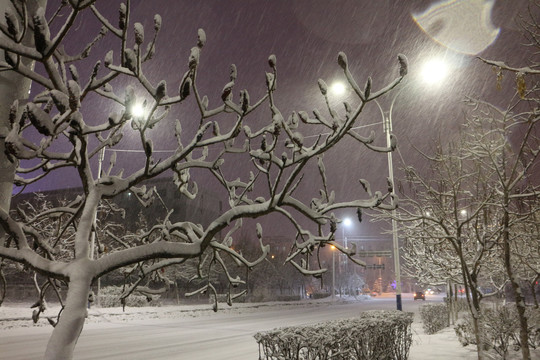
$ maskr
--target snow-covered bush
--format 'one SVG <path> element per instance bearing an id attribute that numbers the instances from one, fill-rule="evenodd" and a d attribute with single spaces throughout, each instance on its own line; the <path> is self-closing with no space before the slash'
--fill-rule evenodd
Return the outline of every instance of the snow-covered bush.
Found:
<path id="1" fill-rule="evenodd" d="M 420 313 L 423 324 L 423 328 L 426 334 L 434 334 L 439 331 L 449 326 L 448 317 L 448 308 L 446 304 L 428 304 L 420 307 Z"/>
<path id="2" fill-rule="evenodd" d="M 483 340 L 485 349 L 491 349 L 505 359 L 510 350 L 518 351 L 521 347 L 519 334 L 520 330 L 519 320 L 517 316 L 515 307 L 512 305 L 507 305 L 494 308 L 482 307 L 480 337 Z M 533 308 L 527 308 L 526 315 L 529 321 L 529 347 L 536 348 L 540 346 L 540 310 Z M 455 329 L 458 339 L 463 346 L 476 343 L 474 332 L 470 314 L 462 319 Z"/>
<path id="3" fill-rule="evenodd" d="M 270 360 L 284 359 L 291 360 L 322 360 L 326 359 L 341 360 L 364 359 L 368 360 L 383 359 L 407 359 L 412 341 L 411 325 L 414 314 L 397 311 L 369 311 L 360 314 L 358 318 L 330 321 L 312 325 L 281 328 L 270 331 L 257 333 L 254 337 L 259 345 L 259 359 Z"/>
<path id="4" fill-rule="evenodd" d="M 100 306 L 104 308 L 117 307 L 121 307 L 123 306 L 121 298 L 123 291 L 121 287 L 109 286 L 110 287 L 101 288 L 99 296 L 100 298 Z M 158 307 L 162 305 L 160 299 L 160 295 L 155 295 L 149 296 L 136 294 L 132 294 L 125 299 L 125 306 L 132 307 L 136 307 L 153 306 Z"/>
<path id="5" fill-rule="evenodd" d="M 315 299 L 320 299 L 329 297 L 331 295 L 328 293 L 322 293 L 316 292 L 312 294 L 312 298 Z"/>
<path id="6" fill-rule="evenodd" d="M 467 346 L 472 344 L 476 344 L 476 339 L 473 325 L 471 316 L 469 315 L 459 321 L 454 327 L 455 332 L 458 339 L 462 346 Z"/>

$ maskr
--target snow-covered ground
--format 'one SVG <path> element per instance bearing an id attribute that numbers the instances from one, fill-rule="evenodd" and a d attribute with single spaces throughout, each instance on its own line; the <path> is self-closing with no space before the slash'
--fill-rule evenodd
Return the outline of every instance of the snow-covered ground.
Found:
<path id="1" fill-rule="evenodd" d="M 128 308 L 123 313 L 121 308 L 100 308 L 94 307 L 90 309 L 86 327 L 90 331 L 109 330 L 122 324 L 153 324 L 160 319 L 171 321 L 184 318 L 183 323 L 189 323 L 197 318 L 203 321 L 211 321 L 213 314 L 209 305 L 184 305 L 175 306 Z M 408 311 L 415 311 L 415 320 L 412 327 L 414 338 L 410 353 L 410 360 L 441 359 L 456 359 L 464 360 L 477 358 L 474 347 L 469 346 L 465 348 L 460 345 L 452 328 L 447 328 L 435 335 L 426 335 L 423 330 L 417 310 L 421 302 L 413 302 L 411 294 L 404 294 L 404 308 Z M 253 317 L 254 313 L 262 313 L 261 322 L 269 322 L 264 317 L 264 313 L 285 312 L 297 309 L 313 308 L 312 312 L 322 313 L 330 305 L 327 300 L 315 300 L 295 303 L 234 304 L 232 308 L 223 304 L 220 309 L 219 315 L 221 319 L 230 322 L 240 315 Z M 50 326 L 45 318 L 40 319 L 37 324 L 32 324 L 30 304 L 8 304 L 0 307 L 0 339 L 17 334 L 43 333 Z M 354 300 L 354 306 L 363 310 L 380 307 L 392 308 L 394 294 L 383 294 L 383 296 Z M 43 315 L 54 317 L 58 308 L 52 305 Z M 247 335 L 246 341 L 252 341 L 247 348 L 256 350 L 255 341 Z M 0 341 L 0 355 L 3 346 L 7 348 L 7 344 Z M 428 301 L 442 301 L 436 297 L 430 297 Z M 256 358 L 256 353 L 251 356 L 245 358 Z M 82 336 L 86 336 L 84 330 Z M 301 311 L 292 311 L 296 313 Z"/>

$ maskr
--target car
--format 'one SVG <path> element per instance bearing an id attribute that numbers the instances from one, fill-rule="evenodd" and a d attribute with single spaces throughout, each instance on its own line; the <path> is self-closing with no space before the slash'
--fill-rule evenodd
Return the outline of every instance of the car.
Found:
<path id="1" fill-rule="evenodd" d="M 414 296 L 414 300 L 420 299 L 425 301 L 425 296 L 424 292 L 420 291 L 416 291 L 418 292 L 415 292 Z"/>

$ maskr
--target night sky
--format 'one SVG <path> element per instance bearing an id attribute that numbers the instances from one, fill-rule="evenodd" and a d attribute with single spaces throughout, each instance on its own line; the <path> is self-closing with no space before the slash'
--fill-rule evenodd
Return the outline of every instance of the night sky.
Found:
<path id="1" fill-rule="evenodd" d="M 152 36 L 153 14 L 160 14 L 164 21 L 158 40 L 156 57 L 145 69 L 147 76 L 154 82 L 167 78 L 169 89 L 176 89 L 185 70 L 190 48 L 196 44 L 198 27 L 205 29 L 208 40 L 202 54 L 198 86 L 209 97 L 211 106 L 219 104 L 221 91 L 228 78 L 230 64 L 236 64 L 238 71 L 236 90 L 248 89 L 253 100 L 265 92 L 264 72 L 269 70 L 267 60 L 270 53 L 277 56 L 278 82 L 275 102 L 286 117 L 294 110 L 310 111 L 317 107 L 325 109 L 316 81 L 321 77 L 329 84 L 344 79 L 341 69 L 337 64 L 337 55 L 340 50 L 347 54 L 351 70 L 359 84 L 364 84 L 368 76 L 372 76 L 375 90 L 398 75 L 397 55 L 402 52 L 409 58 L 410 74 L 402 85 L 407 87 L 396 99 L 392 115 L 394 132 L 398 137 L 401 155 L 411 164 L 418 158 L 412 146 L 430 150 L 441 137 L 446 139 L 457 130 L 464 117 L 463 98 L 469 96 L 489 100 L 503 107 L 507 105 L 508 94 L 514 88 L 511 74 L 504 79 L 503 90 L 497 90 L 495 76 L 491 68 L 477 59 L 477 55 L 490 59 L 503 60 L 515 66 L 527 65 L 531 58 L 521 43 L 525 42 L 516 23 L 516 16 L 527 11 L 528 0 L 496 0 L 487 21 L 500 31 L 495 41 L 479 54 L 464 54 L 448 48 L 425 33 L 412 16 L 422 14 L 438 1 L 432 0 L 292 0 L 155 0 L 149 1 L 133 0 L 131 20 L 143 23 L 148 39 Z M 337 190 L 348 190 L 350 179 L 366 178 L 375 183 L 387 176 L 386 154 L 375 155 L 360 148 L 357 152 L 350 152 L 350 143 L 344 142 L 327 156 L 327 170 L 339 176 L 339 181 L 334 184 Z M 443 57 L 451 64 L 450 75 L 435 86 L 423 85 L 418 76 L 425 60 L 435 56 Z M 81 49 L 99 30 L 99 24 L 90 16 L 82 17 L 75 25 L 76 31 L 70 35 L 66 50 Z M 357 125 L 369 125 L 365 132 L 376 130 L 378 144 L 383 145 L 385 141 L 378 107 L 372 102 Z M 24 191 L 32 191 L 81 186 L 68 170 L 62 176 L 30 186 Z M 98 99 L 90 99 L 85 110 L 86 119 L 94 117 L 101 122 L 112 110 L 111 105 Z M 167 128 L 157 128 L 153 135 L 156 150 L 166 150 L 174 147 L 174 137 L 167 136 Z M 117 43 L 107 36 L 92 53 L 87 63 L 92 64 Z M 115 24 L 119 1 L 97 1 L 97 8 L 110 13 Z M 464 32 L 453 12 L 447 23 L 438 26 L 453 26 L 457 37 Z M 173 116 L 184 122 L 198 122 L 198 118 L 191 119 L 192 111 L 188 108 Z M 137 153 L 119 153 L 119 162 L 134 163 Z M 464 3 L 479 4 L 489 1 L 474 0 L 444 1 L 454 6 Z M 379 100 L 384 109 L 388 108 L 396 92 Z M 399 156 L 394 156 L 396 174 L 399 178 Z M 121 148 L 130 150 L 128 133 Z M 339 95 L 346 99 L 352 94 Z M 116 82 L 115 87 L 124 85 Z"/>

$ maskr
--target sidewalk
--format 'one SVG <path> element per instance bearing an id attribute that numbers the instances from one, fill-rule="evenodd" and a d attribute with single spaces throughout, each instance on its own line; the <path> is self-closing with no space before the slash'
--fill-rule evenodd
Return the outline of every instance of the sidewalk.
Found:
<path id="1" fill-rule="evenodd" d="M 458 340 L 453 327 L 448 327 L 432 335 L 425 334 L 419 318 L 419 314 L 415 314 L 415 319 L 412 325 L 413 341 L 410 351 L 410 355 L 409 360 L 430 360 L 434 359 L 455 360 L 472 360 L 478 358 L 475 347 L 471 346 L 463 347 Z"/>

